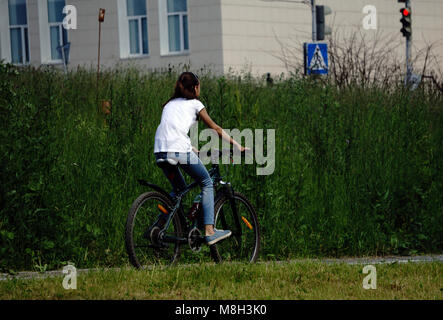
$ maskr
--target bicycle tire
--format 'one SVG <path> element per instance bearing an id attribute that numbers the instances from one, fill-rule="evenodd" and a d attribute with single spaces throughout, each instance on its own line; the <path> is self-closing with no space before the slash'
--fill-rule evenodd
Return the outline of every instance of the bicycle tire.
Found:
<path id="1" fill-rule="evenodd" d="M 233 209 L 229 210 L 230 204 L 230 198 L 225 194 L 216 202 L 214 211 L 215 217 L 215 228 L 219 229 L 232 230 L 232 236 L 212 246 L 211 247 L 211 255 L 216 264 L 225 261 L 237 261 L 253 263 L 257 260 L 260 249 L 260 241 L 261 237 L 259 224 L 257 215 L 254 208 L 245 195 L 239 192 L 234 192 L 233 196 L 238 210 L 240 226 L 242 231 L 241 234 L 237 228 L 234 220 Z M 242 217 L 246 219 L 244 221 Z"/>
<path id="2" fill-rule="evenodd" d="M 175 264 L 178 260 L 180 256 L 180 248 L 181 244 L 178 241 L 174 243 L 168 243 L 166 248 L 158 248 L 148 247 L 153 245 L 151 237 L 148 239 L 144 237 L 144 233 L 155 223 L 159 214 L 158 208 L 156 205 L 160 204 L 169 211 L 173 206 L 170 200 L 160 193 L 155 191 L 141 194 L 133 203 L 129 211 L 126 223 L 125 232 L 125 238 L 126 250 L 130 261 L 133 266 L 139 269 L 145 267 L 143 266 L 158 264 L 167 266 Z M 182 225 L 177 211 L 168 229 L 168 234 L 182 236 Z M 145 214 L 141 210 L 142 208 L 147 211 Z M 149 206 L 144 206 L 149 201 Z M 140 218 L 138 222 L 136 220 L 138 216 Z"/>

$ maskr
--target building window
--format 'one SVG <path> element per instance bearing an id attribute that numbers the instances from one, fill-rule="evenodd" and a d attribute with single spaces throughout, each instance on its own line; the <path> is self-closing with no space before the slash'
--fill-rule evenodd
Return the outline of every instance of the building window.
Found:
<path id="1" fill-rule="evenodd" d="M 49 27 L 51 56 L 51 60 L 55 61 L 62 60 L 62 54 L 58 47 L 66 45 L 68 42 L 68 35 L 67 31 L 63 26 L 63 20 L 64 18 L 63 9 L 65 5 L 65 0 L 47 0 L 48 16 L 48 21 Z"/>
<path id="2" fill-rule="evenodd" d="M 159 0 L 159 18 L 160 40 L 160 45 L 161 55 L 185 54 L 189 53 L 189 40 L 188 11 L 187 0 Z"/>
<path id="3" fill-rule="evenodd" d="M 127 17 L 129 29 L 129 52 L 131 56 L 138 55 L 146 55 L 149 53 L 148 40 L 147 10 L 146 0 L 126 0 L 127 8 Z"/>
<path id="4" fill-rule="evenodd" d="M 67 45 L 69 40 L 68 37 L 68 32 L 63 26 L 63 21 L 65 17 L 63 10 L 66 4 L 64 0 L 38 0 L 38 10 L 39 32 L 40 40 L 41 62 L 43 64 L 58 64 L 63 63 L 63 57 L 61 47 Z"/>
<path id="5" fill-rule="evenodd" d="M 120 57 L 124 59 L 135 57 L 147 57 L 149 54 L 148 20 L 148 11 L 147 0 L 117 0 L 119 29 L 120 51 Z"/>
<path id="6" fill-rule="evenodd" d="M 11 62 L 15 64 L 25 64 L 29 63 L 29 47 L 28 30 L 27 15 L 26 0 L 8 0 L 9 16 L 10 47 L 11 53 Z"/>
<path id="7" fill-rule="evenodd" d="M 168 30 L 168 34 L 169 52 L 181 52 L 189 50 L 188 29 L 187 0 L 167 0 L 167 10 Z"/>

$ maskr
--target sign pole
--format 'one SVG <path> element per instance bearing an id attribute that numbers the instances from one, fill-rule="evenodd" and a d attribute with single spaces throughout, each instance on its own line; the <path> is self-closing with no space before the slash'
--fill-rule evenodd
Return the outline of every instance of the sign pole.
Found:
<path id="1" fill-rule="evenodd" d="M 408 37 L 406 37 L 406 75 L 405 84 L 406 86 L 409 84 L 411 77 L 412 72 L 411 63 L 411 58 L 412 38 L 412 34 Z M 406 0 L 405 5 L 405 6 L 407 9 L 411 9 L 411 5 L 410 0 Z M 411 31 L 412 29 L 412 24 L 411 26 Z"/>
<path id="2" fill-rule="evenodd" d="M 101 43 L 101 25 L 104 21 L 105 15 L 105 9 L 100 8 L 99 11 L 98 21 L 99 23 L 99 28 L 98 47 L 98 56 L 97 67 L 97 71 L 96 96 L 96 103 L 98 103 L 99 94 L 99 90 L 100 70 L 100 63 Z"/>
<path id="3" fill-rule="evenodd" d="M 312 40 L 313 42 L 317 41 L 317 37 L 316 22 L 316 0 L 311 0 L 312 14 Z"/>
<path id="4" fill-rule="evenodd" d="M 98 55 L 97 72 L 97 90 L 98 88 L 99 79 L 100 71 L 100 60 L 101 42 L 101 25 L 104 19 L 102 19 L 102 10 L 104 9 L 100 9 L 99 16 L 99 29 L 98 46 Z"/>
<path id="5" fill-rule="evenodd" d="M 67 73 L 66 59 L 64 47 L 63 45 L 61 50 L 62 52 L 62 57 L 63 59 L 64 71 L 66 75 Z"/>

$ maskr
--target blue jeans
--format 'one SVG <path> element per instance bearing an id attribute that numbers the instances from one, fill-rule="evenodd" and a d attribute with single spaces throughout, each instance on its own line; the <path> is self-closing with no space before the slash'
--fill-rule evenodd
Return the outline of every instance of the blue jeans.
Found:
<path id="1" fill-rule="evenodd" d="M 199 184 L 202 190 L 203 223 L 206 225 L 214 225 L 214 189 L 213 182 L 206 168 L 198 157 L 194 152 L 183 153 L 175 152 L 160 152 L 158 153 L 154 153 L 156 160 L 161 159 L 172 159 L 179 162 L 179 165 L 168 164 L 161 167 L 164 173 L 170 182 L 173 188 L 173 193 L 184 189 L 187 185 L 178 167 L 179 166 Z"/>

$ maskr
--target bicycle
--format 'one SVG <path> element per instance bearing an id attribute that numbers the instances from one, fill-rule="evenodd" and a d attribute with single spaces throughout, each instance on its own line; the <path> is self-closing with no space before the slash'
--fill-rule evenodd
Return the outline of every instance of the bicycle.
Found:
<path id="1" fill-rule="evenodd" d="M 182 190 L 178 190 L 174 198 L 162 188 L 145 180 L 139 179 L 137 183 L 155 190 L 141 194 L 133 203 L 129 211 L 126 224 L 125 235 L 126 250 L 132 265 L 138 268 L 151 264 L 172 265 L 179 260 L 181 253 L 181 248 L 187 244 L 193 253 L 199 252 L 204 244 L 204 235 L 202 231 L 202 212 L 201 205 L 195 219 L 191 220 L 185 216 L 182 203 L 183 197 L 194 188 L 198 187 L 198 183 L 194 182 L 188 185 Z M 233 150 L 214 150 L 211 154 L 211 167 L 208 171 L 214 183 L 214 206 L 215 228 L 233 231 L 231 236 L 209 247 L 211 258 L 217 263 L 224 261 L 240 261 L 253 263 L 257 260 L 260 248 L 260 230 L 256 211 L 248 199 L 241 193 L 234 190 L 230 182 L 225 182 L 220 174 L 219 165 L 214 159 L 229 152 L 230 161 L 233 165 Z M 163 226 L 159 225 L 160 218 L 168 217 Z"/>

